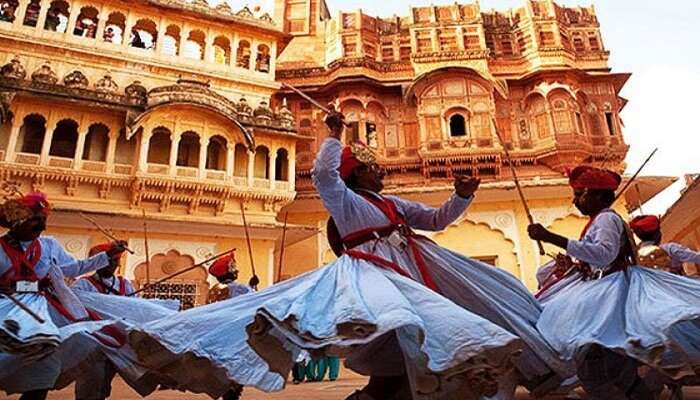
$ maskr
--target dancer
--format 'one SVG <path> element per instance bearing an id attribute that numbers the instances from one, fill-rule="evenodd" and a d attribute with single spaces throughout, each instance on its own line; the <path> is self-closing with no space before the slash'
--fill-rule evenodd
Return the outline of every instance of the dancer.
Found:
<path id="1" fill-rule="evenodd" d="M 685 272 L 682 265 L 686 262 L 700 264 L 700 252 L 694 251 L 680 244 L 668 242 L 662 244 L 661 221 L 657 216 L 649 215 L 643 215 L 634 218 L 630 223 L 630 226 L 637 237 L 642 241 L 639 246 L 640 256 L 640 261 L 644 266 L 657 267 L 675 274 L 684 276 Z"/>
<path id="2" fill-rule="evenodd" d="M 183 312 L 173 317 L 145 325 L 131 332 L 130 341 L 143 361 L 151 368 L 166 374 L 184 388 L 217 397 L 235 385 L 250 385 L 266 391 L 282 390 L 299 350 L 307 349 L 317 358 L 327 355 L 346 357 L 346 366 L 361 374 L 372 376 L 371 384 L 350 399 L 455 399 L 475 399 L 496 393 L 522 343 L 515 335 L 438 294 L 438 290 L 451 291 L 476 304 L 491 302 L 505 303 L 501 319 L 530 327 L 532 336 L 538 335 L 534 327 L 539 311 L 537 303 L 514 277 L 501 272 L 489 273 L 481 281 L 465 282 L 464 274 L 479 275 L 480 271 L 495 268 L 478 264 L 473 272 L 459 272 L 465 269 L 473 269 L 476 263 L 439 247 L 433 243 L 412 233 L 411 228 L 439 231 L 458 218 L 469 204 L 479 180 L 460 177 L 455 182 L 456 193 L 439 210 L 395 198 L 387 202 L 370 200 L 350 189 L 338 170 L 364 172 L 365 182 L 381 182 L 381 172 L 376 166 L 360 162 L 364 152 L 360 149 L 355 157 L 340 144 L 342 117 L 336 114 L 326 120 L 332 132 L 320 150 L 313 173 L 314 182 L 323 201 L 345 236 L 355 231 L 354 244 L 337 260 L 323 267 L 258 292 Z M 387 212 L 397 218 L 399 209 L 406 218 L 401 225 L 387 217 Z M 533 315 L 515 315 L 524 304 L 534 310 Z M 195 361 L 199 372 L 195 377 L 190 373 Z M 499 276 L 499 290 L 491 291 L 497 279 L 493 276 Z M 517 361 L 529 360 L 532 354 L 523 354 Z M 439 276 L 434 270 L 449 270 Z M 372 240 L 363 240 L 368 232 Z"/>
<path id="3" fill-rule="evenodd" d="M 209 273 L 217 279 L 218 284 L 210 289 L 208 299 L 208 303 L 212 303 L 228 299 L 253 292 L 259 283 L 259 278 L 256 276 L 251 277 L 247 286 L 237 282 L 239 272 L 237 266 L 235 258 L 235 254 L 232 250 L 231 254 L 222 257 L 216 260 L 209 268 Z"/>
<path id="4" fill-rule="evenodd" d="M 574 280 L 547 302 L 537 326 L 549 343 L 567 359 L 577 362 L 578 377 L 589 396 L 594 399 L 649 399 L 653 395 L 637 373 L 637 367 L 642 363 L 675 377 L 693 375 L 700 361 L 696 350 L 700 339 L 700 330 L 695 323 L 700 311 L 700 283 L 684 278 L 637 266 L 632 237 L 623 219 L 610 207 L 622 178 L 614 172 L 587 166 L 579 166 L 570 173 L 570 184 L 574 191 L 574 205 L 590 219 L 579 240 L 572 240 L 556 234 L 536 223 L 528 227 L 529 237 L 561 247 L 570 258 L 568 272 L 561 275 L 552 287 L 565 280 Z M 667 351 L 670 357 L 658 357 Z"/>
<path id="5" fill-rule="evenodd" d="M 13 296 L 44 321 L 40 322 L 6 297 L 0 298 L 0 319 L 5 321 L 0 328 L 0 336 L 3 346 L 0 355 L 0 389 L 9 394 L 22 393 L 22 400 L 44 399 L 57 380 L 64 364 L 74 361 L 83 355 L 63 352 L 62 345 L 82 332 L 94 332 L 103 328 L 105 322 L 91 323 L 72 323 L 90 318 L 81 302 L 65 284 L 64 277 L 76 277 L 96 270 L 108 264 L 109 258 L 124 251 L 125 243 L 116 241 L 106 251 L 98 253 L 86 260 L 77 261 L 67 253 L 54 238 L 40 235 L 45 229 L 50 207 L 45 195 L 41 193 L 31 193 L 20 198 L 7 200 L 2 206 L 0 214 L 0 224 L 10 230 L 0 239 L 0 284 L 2 292 Z"/>

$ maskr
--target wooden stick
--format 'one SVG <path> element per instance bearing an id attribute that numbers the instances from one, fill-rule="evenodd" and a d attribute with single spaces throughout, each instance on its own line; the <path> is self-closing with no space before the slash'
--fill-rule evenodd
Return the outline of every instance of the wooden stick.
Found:
<path id="1" fill-rule="evenodd" d="M 99 225 L 95 220 L 81 212 L 80 214 L 79 212 L 80 217 L 89 222 L 105 236 L 111 240 L 114 241 L 120 241 L 114 235 Z M 131 254 L 135 254 L 135 252 L 129 248 L 125 246 L 125 250 L 129 252 Z"/>
<path id="2" fill-rule="evenodd" d="M 495 132 L 502 146 L 511 171 L 514 182 L 521 201 L 526 213 L 528 220 L 531 225 L 535 223 L 534 219 L 532 215 L 521 187 L 515 168 L 506 145 L 498 130 L 496 122 L 492 117 L 492 123 L 493 123 Z M 541 241 L 537 241 L 540 256 L 541 255 L 546 255 L 543 245 Z"/>
<path id="3" fill-rule="evenodd" d="M 278 269 L 278 279 L 275 281 L 277 282 L 281 281 L 284 259 L 284 255 L 286 236 L 288 217 L 289 212 L 285 213 L 282 235 L 279 260 Z"/>
<path id="4" fill-rule="evenodd" d="M 252 246 L 247 223 L 245 215 L 244 206 L 241 201 L 240 206 L 241 214 L 244 227 L 244 230 L 247 243 L 248 250 L 253 276 L 257 276 L 254 263 L 254 259 L 252 250 Z M 254 289 L 258 289 L 255 286 Z"/>
<path id="5" fill-rule="evenodd" d="M 219 258 L 229 254 L 237 249 L 234 248 L 218 254 L 207 259 L 199 263 L 193 265 L 171 274 L 156 281 L 151 284 L 144 285 L 142 288 L 128 295 L 129 296 L 133 296 L 137 294 L 147 290 L 161 283 L 171 279 L 185 273 L 202 266 Z"/>
<path id="6" fill-rule="evenodd" d="M 621 191 L 617 194 L 615 198 L 615 202 L 621 197 L 635 180 L 657 152 L 659 148 L 655 148 L 639 168 L 626 184 Z"/>
<path id="7" fill-rule="evenodd" d="M 304 99 L 308 101 L 313 105 L 325 113 L 329 115 L 332 111 L 328 107 L 324 106 L 320 103 L 302 91 L 289 84 L 282 82 L 282 87 L 286 87 L 297 94 Z M 347 127 L 351 127 L 349 123 L 343 120 L 343 124 Z"/>
<path id="8" fill-rule="evenodd" d="M 42 324 L 46 321 L 43 319 L 32 310 L 11 294 L 9 293 L 2 293 L 2 295 L 3 295 L 10 299 L 11 301 L 41 324 Z"/>
<path id="9" fill-rule="evenodd" d="M 144 245 L 146 261 L 146 282 L 149 283 L 150 281 L 150 257 L 148 237 L 147 223 L 146 218 L 146 214 L 145 209 L 142 209 L 143 222 L 144 240 Z"/>

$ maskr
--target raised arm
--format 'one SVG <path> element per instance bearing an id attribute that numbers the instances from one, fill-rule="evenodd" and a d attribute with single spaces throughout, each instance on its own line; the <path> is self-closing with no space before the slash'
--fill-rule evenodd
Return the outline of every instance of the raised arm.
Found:
<path id="1" fill-rule="evenodd" d="M 668 243 L 661 246 L 665 250 L 674 258 L 682 262 L 686 262 L 700 264 L 700 253 L 692 250 L 682 245 L 675 243 Z"/>
<path id="2" fill-rule="evenodd" d="M 474 197 L 473 195 L 467 198 L 463 198 L 456 194 L 454 194 L 439 208 L 430 207 L 424 204 L 410 201 L 391 196 L 390 197 L 395 203 L 404 215 L 408 223 L 412 228 L 429 231 L 438 231 L 443 230 L 461 216 L 471 203 Z"/>
<path id="3" fill-rule="evenodd" d="M 341 203 L 348 189 L 344 182 L 341 178 L 338 169 L 340 165 L 343 145 L 337 138 L 329 137 L 322 144 L 317 155 L 312 172 L 312 179 L 315 187 L 327 208 L 337 206 Z"/>

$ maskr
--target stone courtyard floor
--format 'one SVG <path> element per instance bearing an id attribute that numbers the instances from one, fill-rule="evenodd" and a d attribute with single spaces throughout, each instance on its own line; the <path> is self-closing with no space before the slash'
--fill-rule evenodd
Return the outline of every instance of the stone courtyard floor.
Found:
<path id="1" fill-rule="evenodd" d="M 362 387 L 367 380 L 343 369 L 340 379 L 334 382 L 327 381 L 312 383 L 305 383 L 298 385 L 289 384 L 283 392 L 272 394 L 268 394 L 252 389 L 246 389 L 241 400 L 341 400 L 358 388 Z M 170 391 L 159 391 L 147 398 L 151 400 L 202 400 L 209 399 L 209 396 Z M 115 379 L 111 400 L 135 400 L 141 397 L 123 383 L 120 379 Z M 73 386 L 58 392 L 52 392 L 49 396 L 49 400 L 73 400 Z M 700 400 L 700 388 L 686 389 L 685 400 Z M 518 394 L 518 400 L 525 400 L 530 399 L 527 393 L 523 392 Z M 0 399 L 6 399 L 17 400 L 18 396 L 7 397 L 0 393 Z M 561 400 L 563 397 L 550 396 L 545 400 Z M 668 400 L 668 394 L 661 399 Z"/>

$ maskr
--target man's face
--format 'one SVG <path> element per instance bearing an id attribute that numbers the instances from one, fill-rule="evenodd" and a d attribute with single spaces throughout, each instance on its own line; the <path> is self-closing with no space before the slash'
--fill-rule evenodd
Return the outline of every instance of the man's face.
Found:
<path id="1" fill-rule="evenodd" d="M 42 214 L 35 214 L 34 216 L 26 220 L 17 226 L 12 230 L 13 236 L 17 239 L 21 241 L 31 241 L 37 239 L 46 228 L 46 217 Z"/>
<path id="2" fill-rule="evenodd" d="M 97 272 L 100 277 L 104 278 L 108 278 L 113 277 L 115 273 L 119 266 L 119 258 L 115 257 L 111 257 L 113 258 L 110 258 L 109 265 L 105 267 L 98 270 Z"/>
<path id="3" fill-rule="evenodd" d="M 371 164 L 358 168 L 355 173 L 356 175 L 356 181 L 355 181 L 359 188 L 369 190 L 379 194 L 384 189 L 383 180 L 386 175 L 386 171 L 377 164 Z"/>

